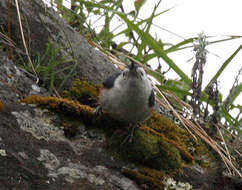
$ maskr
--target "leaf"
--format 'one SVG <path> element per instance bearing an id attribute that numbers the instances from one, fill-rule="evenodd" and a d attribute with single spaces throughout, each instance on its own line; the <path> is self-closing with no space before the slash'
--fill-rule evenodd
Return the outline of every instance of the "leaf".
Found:
<path id="1" fill-rule="evenodd" d="M 140 8 L 145 4 L 146 0 L 135 0 L 134 5 L 137 12 L 139 12 Z"/>
<path id="2" fill-rule="evenodd" d="M 237 50 L 236 48 L 236 51 L 224 62 L 218 71 L 215 75 L 210 81 L 206 87 L 205 86 L 204 93 L 207 89 L 209 85 L 210 86 L 214 81 L 218 79 L 218 78 L 224 70 L 232 60 L 238 53 L 242 48 L 242 43 Z"/>
<path id="3" fill-rule="evenodd" d="M 120 49 L 124 47 L 122 46 L 124 46 L 130 43 L 131 42 L 120 42 L 117 47 L 116 49 Z"/>
<path id="4" fill-rule="evenodd" d="M 159 84 L 163 84 L 164 80 L 164 77 L 160 71 L 161 70 L 156 69 L 158 70 L 152 70 L 150 69 L 146 71 L 147 74 L 152 76 L 153 77 L 159 82 L 161 83 Z"/>
<path id="5" fill-rule="evenodd" d="M 198 38 L 193 38 L 195 37 L 187 39 L 186 39 L 183 41 L 165 50 L 166 53 L 169 53 L 179 50 L 180 47 L 187 44 L 191 43 Z"/>
<path id="6" fill-rule="evenodd" d="M 233 105 L 234 100 L 239 96 L 242 91 L 242 81 L 239 85 L 234 88 L 232 86 L 232 91 L 231 89 L 230 93 L 226 99 L 225 99 L 224 103 L 225 105 L 225 101 L 228 100 L 230 101 L 228 102 L 226 102 L 226 107 L 228 108 L 232 103 Z"/>
<path id="7" fill-rule="evenodd" d="M 185 96 L 191 96 L 191 93 L 189 92 L 190 88 L 191 87 L 184 82 L 185 81 L 177 80 L 169 80 L 164 84 L 162 84 L 160 88 L 164 90 L 168 90 L 175 93 L 175 94 L 181 98 L 183 98 Z"/>
<path id="8" fill-rule="evenodd" d="M 178 51 L 189 48 L 194 48 L 194 45 L 193 44 L 188 46 L 182 47 L 180 46 L 186 44 L 186 41 L 192 40 L 192 39 L 196 40 L 197 38 L 198 37 L 194 37 L 192 38 L 186 39 L 183 41 L 185 42 L 181 42 L 178 44 L 176 45 L 174 45 L 179 47 L 170 47 L 173 49 L 169 49 L 169 48 L 166 50 L 168 54 L 169 53 L 174 51 Z M 228 41 L 240 38 L 242 38 L 242 36 L 237 36 L 235 37 L 231 37 L 224 39 L 212 41 L 208 42 L 208 45 L 215 44 L 215 43 L 219 43 Z M 182 44 L 181 45 L 179 45 L 179 44 L 181 43 Z M 209 38 L 211 37 L 206 37 Z M 185 43 L 183 44 L 182 43 Z"/>
<path id="9" fill-rule="evenodd" d="M 55 2 L 58 6 L 62 6 L 63 2 L 62 1 L 64 0 L 54 0 L 54 4 Z"/>
<path id="10" fill-rule="evenodd" d="M 240 133 L 241 131 L 240 127 L 241 127 L 239 122 L 231 116 L 229 112 L 225 110 L 227 109 L 224 108 L 224 106 L 221 106 L 221 111 L 222 115 L 225 119 L 230 125 L 232 127 L 234 127 L 232 128 L 238 130 L 236 131 Z"/>
<path id="11" fill-rule="evenodd" d="M 158 85 L 157 87 L 163 91 L 163 90 L 167 90 L 173 92 L 178 96 L 180 97 L 187 96 L 191 96 L 191 93 L 186 90 L 183 90 L 183 89 L 172 86 L 166 85 Z"/>
<path id="12" fill-rule="evenodd" d="M 149 33 L 151 26 L 153 22 L 153 19 L 157 16 L 158 16 L 163 13 L 165 12 L 158 13 L 160 14 L 155 15 L 156 10 L 158 7 L 158 6 L 157 4 L 154 8 L 150 17 L 148 17 L 148 19 L 146 23 L 146 27 L 145 25 L 144 30 L 145 33 Z M 141 59 L 139 58 L 141 58 L 143 54 L 142 53 L 145 48 L 147 44 L 143 41 L 142 42 L 138 47 L 138 53 L 136 58 L 139 60 Z M 139 39 L 138 37 L 137 42 Z"/>

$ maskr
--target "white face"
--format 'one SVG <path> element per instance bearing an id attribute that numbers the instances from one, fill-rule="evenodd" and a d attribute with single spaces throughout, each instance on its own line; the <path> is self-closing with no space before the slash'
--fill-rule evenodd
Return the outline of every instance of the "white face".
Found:
<path id="1" fill-rule="evenodd" d="M 131 77 L 135 77 L 141 79 L 146 78 L 146 74 L 143 68 L 141 67 L 135 66 L 135 67 L 131 69 L 128 67 L 126 67 L 123 71 L 123 77 L 126 78 Z"/>
<path id="2" fill-rule="evenodd" d="M 142 67 L 138 67 L 137 66 L 136 71 L 138 74 L 139 76 L 140 74 L 141 78 L 145 77 L 146 75 L 146 74 L 143 68 Z"/>

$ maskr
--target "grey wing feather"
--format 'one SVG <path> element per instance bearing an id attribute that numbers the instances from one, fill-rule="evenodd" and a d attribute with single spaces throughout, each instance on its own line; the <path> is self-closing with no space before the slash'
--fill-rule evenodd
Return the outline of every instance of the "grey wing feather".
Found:
<path id="1" fill-rule="evenodd" d="M 155 96 L 153 88 L 149 97 L 149 101 L 148 104 L 149 102 L 149 107 L 153 107 L 155 104 Z"/>
<path id="2" fill-rule="evenodd" d="M 103 83 L 104 87 L 108 89 L 112 88 L 114 85 L 115 79 L 122 73 L 119 72 L 117 73 L 116 73 L 107 78 Z"/>

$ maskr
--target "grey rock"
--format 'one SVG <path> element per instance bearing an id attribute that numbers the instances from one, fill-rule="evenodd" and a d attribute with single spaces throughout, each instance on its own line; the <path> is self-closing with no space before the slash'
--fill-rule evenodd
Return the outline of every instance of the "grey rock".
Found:
<path id="1" fill-rule="evenodd" d="M 24 152 L 18 152 L 18 156 L 19 155 L 24 159 L 29 159 L 28 155 Z"/>
<path id="2" fill-rule="evenodd" d="M 87 179 L 89 179 L 87 180 L 91 183 L 100 186 L 98 185 L 102 185 L 106 182 L 100 177 L 98 177 L 93 174 L 89 174 Z"/>
<path id="3" fill-rule="evenodd" d="M 2 149 L 0 149 L 0 156 L 7 156 L 6 150 Z"/>
<path id="4" fill-rule="evenodd" d="M 64 21 L 53 9 L 47 8 L 41 0 L 18 0 L 21 9 L 22 19 L 24 30 L 29 31 L 29 41 L 31 41 L 30 46 L 31 52 L 36 56 L 44 54 L 49 40 L 52 43 L 56 43 L 57 45 L 62 47 L 60 52 L 63 57 L 67 57 L 69 60 L 73 60 L 73 62 L 64 63 L 55 68 L 60 71 L 55 75 L 55 86 L 61 83 L 66 75 L 70 73 L 71 70 L 62 71 L 62 69 L 70 65 L 71 64 L 76 65 L 73 75 L 67 82 L 64 87 L 68 89 L 73 79 L 80 78 L 94 84 L 100 84 L 105 78 L 113 73 L 117 70 L 114 65 L 109 62 L 101 53 L 90 46 L 86 39 L 83 37 L 71 27 L 67 24 Z M 16 30 L 12 30 L 14 36 L 17 42 L 20 42 L 19 47 L 22 47 L 22 39 L 20 33 L 18 19 L 12 19 L 12 27 Z M 7 23 L 8 17 L 5 8 L 0 6 L 0 18 Z M 16 8 L 14 0 L 10 0 L 12 17 L 17 18 Z M 26 51 L 21 48 L 22 53 Z"/>
<path id="5" fill-rule="evenodd" d="M 138 190 L 137 185 L 136 187 L 135 183 L 128 179 L 129 178 L 124 177 L 110 176 L 110 177 L 109 181 L 114 185 L 120 189 L 125 190 Z"/>
<path id="6" fill-rule="evenodd" d="M 60 162 L 55 155 L 48 150 L 46 149 L 41 149 L 40 151 L 40 155 L 37 159 L 40 161 L 42 161 L 47 169 L 52 170 L 54 171 L 60 164 Z"/>

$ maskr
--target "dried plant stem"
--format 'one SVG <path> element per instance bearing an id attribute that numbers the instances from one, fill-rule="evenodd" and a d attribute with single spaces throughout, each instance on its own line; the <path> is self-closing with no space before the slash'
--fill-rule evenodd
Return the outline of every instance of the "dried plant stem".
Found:
<path id="1" fill-rule="evenodd" d="M 226 143 L 220 129 L 219 129 L 217 125 L 216 126 L 217 130 L 218 130 L 221 137 L 225 146 L 226 152 L 227 155 L 230 161 L 231 161 L 231 157 Z"/>
<path id="2" fill-rule="evenodd" d="M 17 12 L 18 14 L 18 18 L 20 27 L 21 35 L 23 42 L 24 47 L 26 52 L 26 54 L 28 58 L 29 64 L 30 64 L 33 71 L 35 75 L 36 79 L 36 83 L 40 82 L 39 81 L 39 79 L 33 65 L 32 61 L 31 61 L 29 53 L 27 47 L 24 35 L 23 30 L 21 19 L 21 15 L 20 14 L 18 0 L 15 0 Z"/>
<path id="3" fill-rule="evenodd" d="M 180 121 L 187 130 L 195 140 L 197 140 L 196 136 L 193 134 L 185 124 L 178 113 L 177 112 L 171 105 L 169 102 L 160 90 L 155 86 L 155 90 L 160 94 L 167 104 L 170 109 L 170 111 L 171 109 L 173 113 Z"/>
<path id="4" fill-rule="evenodd" d="M 204 130 L 202 130 L 202 133 L 196 133 L 208 144 L 218 153 L 228 169 L 230 171 L 229 167 L 228 167 L 229 165 L 231 169 L 232 168 L 242 179 L 242 175 L 240 173 L 233 164 L 230 159 L 229 159 L 220 151 L 221 147 L 221 146 L 218 145 L 216 141 L 214 141 L 211 137 L 210 138 Z M 194 120 L 194 121 L 196 125 L 197 126 L 202 129 L 202 128 L 199 123 Z"/>

